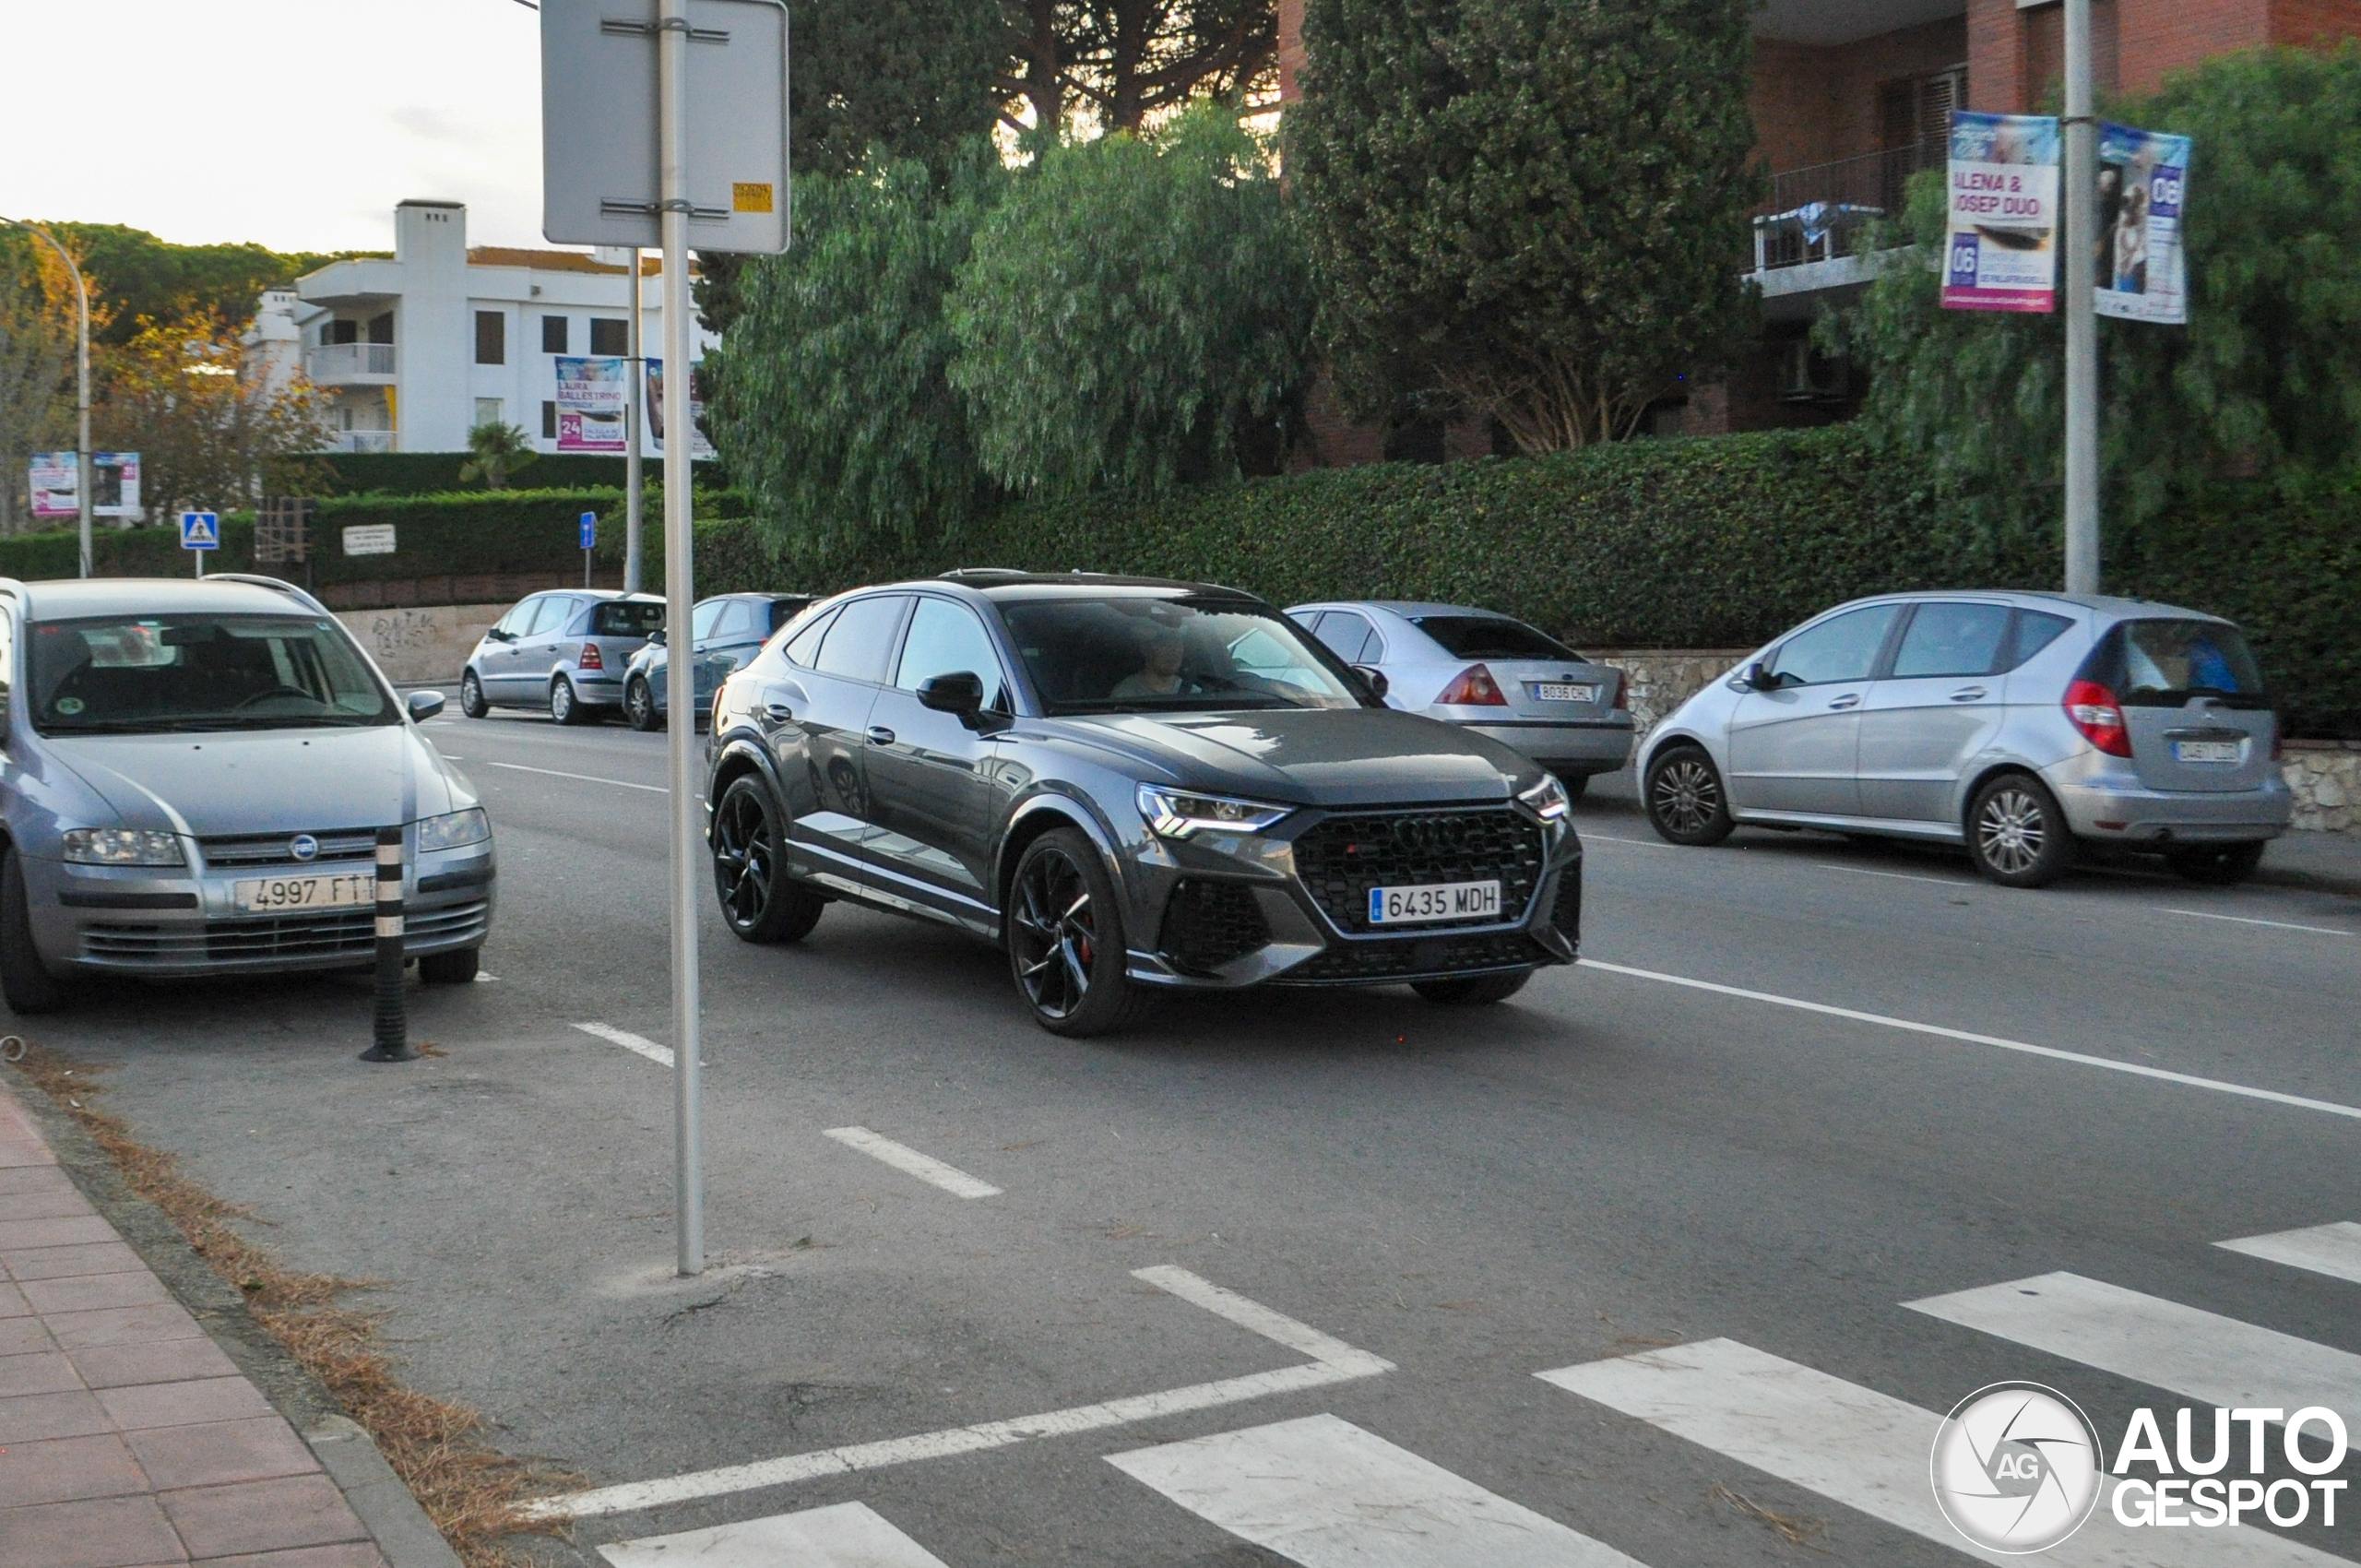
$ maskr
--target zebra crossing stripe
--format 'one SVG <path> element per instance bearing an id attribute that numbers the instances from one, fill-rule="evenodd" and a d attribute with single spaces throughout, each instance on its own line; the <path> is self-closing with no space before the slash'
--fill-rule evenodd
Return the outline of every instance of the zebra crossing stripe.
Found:
<path id="1" fill-rule="evenodd" d="M 1727 1339 L 1714 1339 L 1537 1373 L 1546 1381 L 1901 1529 L 1996 1564 L 2031 1561 L 1985 1550 L 1954 1531 L 1935 1504 L 1929 1459 L 1940 1420 L 1936 1413 Z M 2082 1530 L 2039 1558 L 2058 1568 L 2352 1568 L 2347 1562 L 2254 1527 L 2213 1531 L 2128 1528 L 2117 1523 L 2105 1498 Z"/>
<path id="2" fill-rule="evenodd" d="M 1641 1568 L 1635 1559 L 1473 1483 L 1334 1415 L 1324 1414 L 1109 1455 L 1108 1462 L 1223 1529 L 1308 1568 Z"/>
<path id="3" fill-rule="evenodd" d="M 706 1528 L 601 1546 L 597 1550 L 612 1568 L 948 1568 L 944 1563 L 863 1503 L 854 1502 Z"/>
<path id="4" fill-rule="evenodd" d="M 2347 1221 L 2216 1242 L 2221 1248 L 2361 1284 L 2361 1224 Z"/>
<path id="5" fill-rule="evenodd" d="M 2217 1407 L 2299 1408 L 2321 1405 L 2361 1418 L 2361 1355 L 2082 1277 L 2060 1272 L 1905 1303 L 1912 1310 Z"/>

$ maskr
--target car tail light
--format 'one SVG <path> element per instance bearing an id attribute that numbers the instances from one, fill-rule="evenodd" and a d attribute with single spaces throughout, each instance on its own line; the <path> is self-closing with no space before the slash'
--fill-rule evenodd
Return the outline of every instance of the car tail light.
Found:
<path id="1" fill-rule="evenodd" d="M 1624 671 L 1619 670 L 1615 671 L 1616 679 L 1614 695 L 1610 706 L 1612 709 L 1628 711 L 1630 706 L 1628 677 Z"/>
<path id="2" fill-rule="evenodd" d="M 2109 755 L 2130 758 L 2132 751 L 2121 707 L 2115 695 L 2106 685 L 2085 679 L 2076 679 L 2069 684 L 2062 705 L 2069 720 L 2098 750 Z"/>
<path id="3" fill-rule="evenodd" d="M 603 670 L 603 657 L 599 645 L 595 642 L 585 642 L 578 661 L 578 667 L 585 670 Z"/>
<path id="4" fill-rule="evenodd" d="M 1464 671 L 1446 687 L 1437 700 L 1440 704 L 1458 706 L 1507 706 L 1506 700 L 1488 667 L 1479 663 Z"/>

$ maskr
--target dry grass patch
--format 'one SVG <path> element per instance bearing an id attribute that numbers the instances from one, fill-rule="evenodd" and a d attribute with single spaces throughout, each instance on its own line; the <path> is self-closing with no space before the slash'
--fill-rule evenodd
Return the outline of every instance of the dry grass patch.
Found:
<path id="1" fill-rule="evenodd" d="M 503 1455 L 482 1441 L 482 1420 L 475 1410 L 402 1387 L 379 1345 L 383 1314 L 338 1304 L 369 1282 L 291 1271 L 230 1222 L 248 1216 L 179 1171 L 176 1157 L 138 1142 L 125 1121 L 96 1104 L 102 1090 L 90 1066 L 44 1046 L 30 1045 L 18 1069 L 77 1123 L 121 1169 L 134 1192 L 164 1212 L 211 1266 L 243 1295 L 253 1316 L 366 1431 L 469 1568 L 527 1568 L 526 1559 L 499 1544 L 499 1537 L 522 1532 L 558 1533 L 561 1526 L 525 1515 L 525 1502 L 569 1481 Z"/>

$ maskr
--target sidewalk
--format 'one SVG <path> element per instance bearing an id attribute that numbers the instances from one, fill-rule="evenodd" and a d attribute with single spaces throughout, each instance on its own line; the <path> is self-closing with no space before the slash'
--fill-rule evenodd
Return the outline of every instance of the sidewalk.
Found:
<path id="1" fill-rule="evenodd" d="M 201 1562 L 215 1568 L 386 1568 L 386 1560 L 314 1453 L 66 1177 L 30 1116 L 0 1089 L 0 1568 L 134 1568 Z"/>
<path id="2" fill-rule="evenodd" d="M 2252 883 L 2350 896 L 2361 896 L 2361 833 L 2289 832 L 2272 841 Z M 1593 778 L 1577 817 L 1616 813 L 1637 814 L 1640 809 L 1633 773 L 1628 768 Z"/>

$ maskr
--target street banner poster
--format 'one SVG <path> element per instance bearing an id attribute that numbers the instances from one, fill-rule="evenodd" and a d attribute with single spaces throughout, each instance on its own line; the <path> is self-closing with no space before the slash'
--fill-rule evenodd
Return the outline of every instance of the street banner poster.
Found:
<path id="1" fill-rule="evenodd" d="M 32 516 L 37 519 L 58 520 L 78 517 L 77 452 L 33 454 L 29 464 Z M 143 514 L 140 503 L 140 454 L 93 452 L 93 517 L 138 519 Z"/>
<path id="2" fill-rule="evenodd" d="M 1941 305 L 1952 309 L 2050 312 L 2056 297 L 2059 123 L 2055 117 L 1956 112 L 1952 114 L 1947 173 L 1949 200 Z"/>
<path id="3" fill-rule="evenodd" d="M 630 361 L 622 357 L 560 357 L 555 358 L 557 420 L 557 450 L 562 453 L 624 453 Z"/>
<path id="4" fill-rule="evenodd" d="M 650 357 L 647 362 L 647 382 L 644 406 L 657 455 L 662 455 L 665 434 L 663 411 L 663 360 Z M 703 428 L 705 406 L 698 394 L 693 367 L 691 387 L 692 442 L 691 454 L 693 460 L 711 460 L 717 454 Z"/>
<path id="5" fill-rule="evenodd" d="M 2187 321 L 2185 262 L 2181 236 L 2181 218 L 2192 144 L 2189 137 L 2101 123 L 2099 137 L 2097 256 L 2094 310 L 2099 315 L 2177 325 Z"/>

